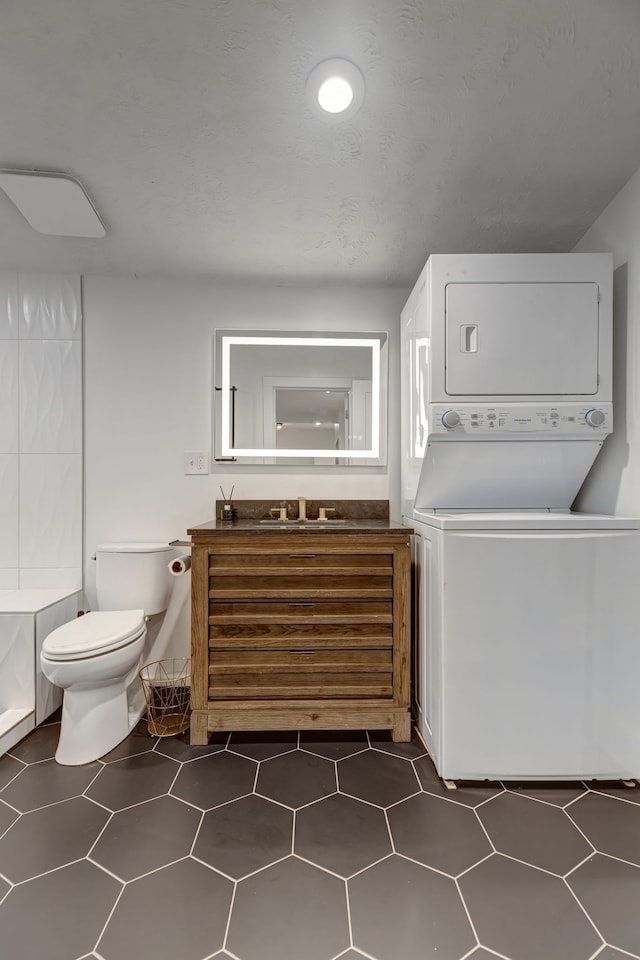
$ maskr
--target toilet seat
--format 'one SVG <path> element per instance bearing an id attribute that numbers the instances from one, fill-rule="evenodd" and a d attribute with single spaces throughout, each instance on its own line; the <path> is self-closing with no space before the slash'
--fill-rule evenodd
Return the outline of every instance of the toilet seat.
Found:
<path id="1" fill-rule="evenodd" d="M 49 660 L 64 661 L 78 660 L 100 655 L 127 645 L 137 639 L 146 629 L 145 612 L 139 609 L 120 611 L 94 611 L 77 618 L 52 631 L 43 642 L 42 652 Z"/>

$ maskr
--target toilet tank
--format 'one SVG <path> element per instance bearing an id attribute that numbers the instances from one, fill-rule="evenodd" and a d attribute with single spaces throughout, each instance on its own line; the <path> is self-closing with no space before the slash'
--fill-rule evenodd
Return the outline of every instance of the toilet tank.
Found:
<path id="1" fill-rule="evenodd" d="M 103 544 L 96 547 L 96 591 L 99 610 L 121 610 L 142 608 L 148 616 L 164 611 L 168 605 L 170 590 L 170 576 L 168 565 L 174 548 L 165 543 L 153 542 L 117 542 Z"/>

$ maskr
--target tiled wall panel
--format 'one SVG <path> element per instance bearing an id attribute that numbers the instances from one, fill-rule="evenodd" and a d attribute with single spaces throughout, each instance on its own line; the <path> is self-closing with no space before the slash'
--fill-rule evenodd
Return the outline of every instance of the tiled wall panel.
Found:
<path id="1" fill-rule="evenodd" d="M 19 345 L 17 340 L 6 340 L 0 339 L 0 453 L 19 453 Z"/>
<path id="2" fill-rule="evenodd" d="M 80 453 L 82 440 L 81 427 L 81 345 L 79 341 L 67 340 L 31 340 L 20 342 L 20 450 L 21 454 L 34 453 Z"/>
<path id="3" fill-rule="evenodd" d="M 23 709 L 31 707 L 35 701 L 35 654 L 33 617 L 29 615 L 11 615 L 5 614 L 0 617 L 0 711 L 10 709 Z"/>
<path id="4" fill-rule="evenodd" d="M 80 282 L 79 278 L 57 275 L 20 274 L 18 279 L 20 339 L 81 339 L 82 334 L 81 313 Z"/>
<path id="5" fill-rule="evenodd" d="M 81 512 L 78 508 L 82 498 L 82 464 L 80 454 L 28 454 L 20 456 L 20 568 L 35 568 L 77 567 L 81 565 Z"/>
<path id="6" fill-rule="evenodd" d="M 0 569 L 17 569 L 19 565 L 19 524 L 18 520 L 19 502 L 19 456 L 15 454 L 0 454 Z"/>
<path id="7" fill-rule="evenodd" d="M 18 302 L 18 278 L 16 274 L 0 273 L 0 339 L 17 339 L 19 335 Z"/>
<path id="8" fill-rule="evenodd" d="M 0 589 L 62 587 L 77 589 L 81 583 L 82 555 L 82 332 L 80 278 L 58 275 L 13 274 L 0 272 L 0 532 Z"/>

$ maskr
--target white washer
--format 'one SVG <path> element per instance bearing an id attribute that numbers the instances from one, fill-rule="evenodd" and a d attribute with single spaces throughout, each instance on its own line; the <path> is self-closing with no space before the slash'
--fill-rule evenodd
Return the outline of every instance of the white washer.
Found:
<path id="1" fill-rule="evenodd" d="M 640 592 L 637 585 L 639 521 L 622 518 L 547 511 L 443 512 L 416 509 L 412 515 L 417 636 L 414 648 L 414 702 L 417 722 L 441 777 L 448 779 L 626 779 L 640 776 L 640 699 L 637 694 L 637 679 L 640 674 Z"/>

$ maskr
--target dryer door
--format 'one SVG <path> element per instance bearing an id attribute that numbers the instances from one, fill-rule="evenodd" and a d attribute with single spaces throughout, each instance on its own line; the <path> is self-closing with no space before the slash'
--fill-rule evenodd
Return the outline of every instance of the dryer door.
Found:
<path id="1" fill-rule="evenodd" d="M 598 390 L 598 284 L 586 283 L 450 283 L 446 289 L 446 393 L 457 396 L 593 396 Z"/>

